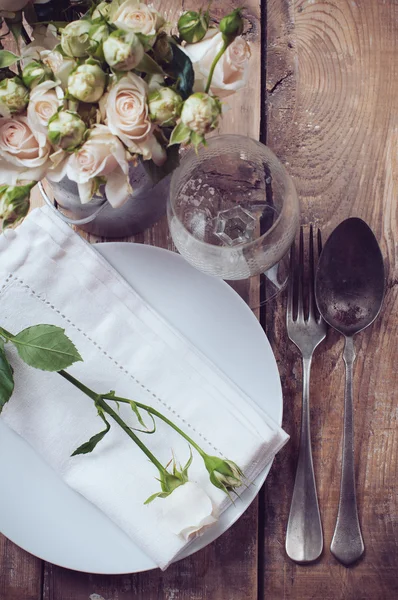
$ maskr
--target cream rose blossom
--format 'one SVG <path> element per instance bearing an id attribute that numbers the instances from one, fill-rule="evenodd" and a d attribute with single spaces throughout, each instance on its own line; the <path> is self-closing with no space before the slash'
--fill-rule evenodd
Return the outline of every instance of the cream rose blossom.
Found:
<path id="1" fill-rule="evenodd" d="M 212 79 L 211 90 L 213 94 L 223 98 L 232 94 L 246 85 L 248 78 L 248 65 L 251 54 L 250 46 L 243 38 L 242 36 L 238 36 L 230 45 L 216 66 Z M 192 61 L 195 73 L 195 91 L 203 91 L 205 87 L 212 63 L 215 57 L 223 45 L 222 34 L 216 30 L 209 30 L 202 41 L 194 44 L 187 44 L 183 49 L 184 51 Z"/>
<path id="2" fill-rule="evenodd" d="M 35 131 L 43 133 L 47 135 L 48 126 L 48 122 L 52 116 L 56 113 L 62 102 L 63 92 L 53 81 L 45 81 L 34 88 L 31 93 L 27 113 L 30 126 Z"/>
<path id="3" fill-rule="evenodd" d="M 187 541 L 203 533 L 206 529 L 217 521 L 217 517 L 214 513 L 212 502 L 210 498 L 202 488 L 198 484 L 189 481 L 183 485 L 178 486 L 170 495 L 159 501 L 165 523 L 172 532 L 176 535 Z"/>
<path id="4" fill-rule="evenodd" d="M 166 161 L 166 153 L 157 140 L 154 134 L 154 126 L 150 121 L 147 100 L 148 87 L 146 83 L 139 77 L 129 72 L 111 87 L 109 92 L 102 102 L 103 110 L 105 110 L 106 122 L 111 132 L 120 138 L 131 153 L 141 154 L 145 160 L 152 159 L 159 167 Z"/>
<path id="5" fill-rule="evenodd" d="M 105 177 L 105 194 L 110 204 L 115 208 L 119 207 L 127 200 L 131 190 L 128 178 L 129 166 L 126 157 L 126 151 L 119 139 L 110 132 L 109 128 L 103 125 L 97 125 L 92 131 L 89 138 L 78 151 L 72 154 L 55 175 L 49 174 L 49 180 L 60 180 L 66 174 L 69 179 L 77 183 L 81 202 L 86 203 L 91 200 L 95 186 L 95 177 Z"/>
<path id="6" fill-rule="evenodd" d="M 133 32 L 142 34 L 154 40 L 158 29 L 164 24 L 164 20 L 156 10 L 137 0 L 125 0 L 112 16 L 111 20 L 119 29 L 129 30 Z"/>
<path id="7" fill-rule="evenodd" d="M 51 146 L 44 133 L 32 130 L 27 117 L 22 116 L 11 118 L 0 118 L 0 180 L 3 184 L 14 185 L 18 180 L 39 181 L 44 177 L 47 171 L 52 165 L 50 158 Z"/>
<path id="8" fill-rule="evenodd" d="M 35 28 L 33 33 L 35 41 L 23 48 L 22 53 L 23 63 L 24 67 L 34 60 L 41 61 L 52 70 L 56 78 L 60 82 L 63 89 L 66 89 L 69 75 L 76 66 L 76 61 L 72 58 L 65 56 L 53 48 L 59 43 L 59 39 L 55 35 L 56 31 L 54 26 L 50 25 L 45 28 L 42 26 Z"/>

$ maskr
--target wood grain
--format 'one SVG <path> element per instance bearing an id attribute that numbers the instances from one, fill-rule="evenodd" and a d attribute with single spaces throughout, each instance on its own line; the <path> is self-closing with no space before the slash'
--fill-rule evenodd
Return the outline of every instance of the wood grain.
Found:
<path id="1" fill-rule="evenodd" d="M 42 596 L 42 562 L 28 553 L 22 550 L 3 536 L 0 535 L 0 600 L 41 600 Z"/>
<path id="2" fill-rule="evenodd" d="M 265 598 L 303 598 L 391 600 L 398 597 L 397 420 L 398 379 L 395 358 L 398 323 L 397 248 L 398 140 L 398 4 L 392 0 L 383 2 L 338 0 L 320 1 L 269 0 L 267 15 L 267 141 L 292 173 L 301 201 L 303 223 L 313 222 L 321 228 L 325 238 L 340 221 L 350 216 L 359 216 L 369 223 L 380 242 L 387 266 L 387 291 L 382 315 L 371 328 L 356 337 L 357 357 L 354 382 L 356 474 L 360 517 L 367 553 L 360 563 L 347 569 L 335 561 L 329 550 L 336 519 L 340 480 L 344 379 L 342 340 L 337 334 L 329 333 L 327 341 L 318 349 L 313 368 L 311 385 L 313 449 L 326 549 L 318 564 L 298 567 L 288 559 L 283 548 L 293 485 L 301 406 L 301 373 L 297 353 L 285 337 L 284 308 L 280 303 L 267 316 L 268 333 L 278 360 L 284 389 L 285 405 L 284 425 L 292 437 L 291 444 L 278 455 L 268 483 L 265 504 L 264 552 L 265 568 L 263 587 Z"/>
<path id="3" fill-rule="evenodd" d="M 220 130 L 262 137 L 281 158 L 293 176 L 301 199 L 303 223 L 316 222 L 326 237 L 343 218 L 356 215 L 368 221 L 380 241 L 388 270 L 388 288 L 382 315 L 371 328 L 356 338 L 355 393 L 356 464 L 359 508 L 367 554 L 359 564 L 346 570 L 328 552 L 337 513 L 340 476 L 344 373 L 342 359 L 342 340 L 332 332 L 314 358 L 311 387 L 311 415 L 314 459 L 325 538 L 325 551 L 319 562 L 310 566 L 297 566 L 286 557 L 284 543 L 297 454 L 301 404 L 301 372 L 298 354 L 285 335 L 285 300 L 281 298 L 267 306 L 265 317 L 268 335 L 276 355 L 284 392 L 284 426 L 291 435 L 291 443 L 277 456 L 263 492 L 234 527 L 211 546 L 165 571 L 113 577 L 87 575 L 46 564 L 42 579 L 41 562 L 0 537 L 0 600 L 87 600 L 95 593 L 108 600 L 272 600 L 321 598 L 325 600 L 391 600 L 398 597 L 397 420 L 398 378 L 395 357 L 398 323 L 397 223 L 398 161 L 398 5 L 396 0 L 270 0 L 262 3 L 263 22 L 261 27 L 258 1 L 245 2 L 254 57 L 249 87 L 233 98 Z M 133 240 L 173 249 L 165 219 Z M 163 1 L 158 4 L 172 22 L 182 9 L 197 8 L 197 2 Z M 212 7 L 219 17 L 239 3 L 219 0 Z M 260 69 L 261 28 L 266 35 L 266 64 Z M 247 299 L 253 292 L 241 284 L 238 291 Z M 266 73 L 260 94 L 260 75 Z M 36 194 L 33 205 L 42 204 Z M 100 241 L 88 235 L 91 242 Z"/>

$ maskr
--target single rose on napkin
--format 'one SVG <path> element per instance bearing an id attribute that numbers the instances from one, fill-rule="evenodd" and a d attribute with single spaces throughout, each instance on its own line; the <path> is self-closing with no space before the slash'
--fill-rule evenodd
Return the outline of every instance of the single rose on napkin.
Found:
<path id="1" fill-rule="evenodd" d="M 15 335 L 0 326 L 0 413 L 13 394 L 14 388 L 14 369 L 9 362 L 4 347 L 8 342 L 15 346 L 20 357 L 27 365 L 43 371 L 56 372 L 93 400 L 98 415 L 105 424 L 105 428 L 73 451 L 72 456 L 90 454 L 109 432 L 111 426 L 107 417 L 112 418 L 144 453 L 158 471 L 161 491 L 153 494 L 144 502 L 148 504 L 158 498 L 165 499 L 173 495 L 173 499 L 169 500 L 163 514 L 170 519 L 174 533 L 181 535 L 186 539 L 203 528 L 215 522 L 211 500 L 200 487 L 190 482 L 188 471 L 193 459 L 192 452 L 185 466 L 179 469 L 173 455 L 172 462 L 172 469 L 168 470 L 169 465 L 164 466 L 135 433 L 155 434 L 156 430 L 155 417 L 159 418 L 183 437 L 201 456 L 209 473 L 211 483 L 228 494 L 242 485 L 243 473 L 234 462 L 215 456 L 208 456 L 198 444 L 169 419 L 152 407 L 124 398 L 116 396 L 114 390 L 106 394 L 98 394 L 64 370 L 75 362 L 83 360 L 73 343 L 65 334 L 64 329 L 50 325 L 44 324 L 28 327 Z M 117 412 L 110 407 L 109 402 L 128 404 L 137 418 L 140 429 L 129 426 Z M 181 514 L 182 503 L 196 495 L 194 503 L 190 503 L 191 513 L 186 511 L 177 531 L 175 525 L 177 514 Z M 146 428 L 141 411 L 145 411 L 152 421 L 153 429 Z"/>
<path id="2" fill-rule="evenodd" d="M 230 494 L 246 494 L 240 484 L 253 482 L 289 438 L 284 431 L 197 348 L 156 311 L 92 248 L 48 208 L 34 210 L 10 236 L 0 235 L 0 292 L 2 311 L 1 322 L 6 360 L 15 368 L 13 374 L 3 359 L 1 373 L 9 372 L 1 393 L 9 393 L 15 385 L 12 401 L 6 401 L 1 416 L 3 422 L 26 440 L 71 488 L 82 495 L 111 519 L 163 570 L 185 549 L 190 540 L 212 525 L 231 504 Z M 85 362 L 76 360 L 61 374 L 37 369 L 25 363 L 18 354 L 18 336 L 32 334 L 32 326 L 43 323 L 64 331 Z M 112 386 L 117 386 L 117 393 L 104 393 Z M 32 341 L 29 337 L 29 354 L 32 359 Z M 63 367 L 54 363 L 55 371 Z"/>

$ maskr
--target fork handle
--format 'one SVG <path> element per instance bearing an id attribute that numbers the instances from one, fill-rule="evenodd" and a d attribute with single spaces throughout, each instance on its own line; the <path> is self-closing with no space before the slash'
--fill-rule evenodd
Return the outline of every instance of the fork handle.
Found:
<path id="1" fill-rule="evenodd" d="M 311 358 L 303 358 L 303 390 L 302 413 L 299 453 L 293 494 L 286 535 L 286 552 L 291 559 L 299 563 L 306 563 L 314 561 L 321 555 L 323 548 L 323 535 L 317 496 L 311 446 L 309 398 L 309 387 L 311 363 Z"/>
<path id="2" fill-rule="evenodd" d="M 354 455 L 353 428 L 353 394 L 352 385 L 353 365 L 355 358 L 355 350 L 352 336 L 345 339 L 344 358 L 346 368 L 345 401 L 344 420 L 343 451 L 342 470 L 338 514 L 335 529 L 330 548 L 331 552 L 339 561 L 345 565 L 351 564 L 360 558 L 364 552 L 364 546 L 358 517 L 355 484 Z"/>

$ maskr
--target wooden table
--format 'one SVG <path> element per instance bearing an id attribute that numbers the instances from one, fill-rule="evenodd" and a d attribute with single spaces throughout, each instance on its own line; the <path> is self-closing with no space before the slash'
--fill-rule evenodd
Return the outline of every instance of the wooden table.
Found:
<path id="1" fill-rule="evenodd" d="M 268 306 L 261 318 L 276 355 L 284 392 L 284 426 L 291 436 L 291 442 L 278 454 L 264 488 L 242 518 L 214 544 L 163 572 L 155 571 L 136 575 L 100 576 L 73 572 L 45 563 L 21 550 L 3 537 L 0 541 L 0 600 L 89 600 L 91 594 L 98 594 L 106 600 L 213 600 L 347 599 L 392 600 L 398 598 L 397 421 L 398 378 L 397 358 L 398 310 L 397 219 L 398 173 L 398 0 L 269 0 L 260 4 L 257 0 L 246 0 L 248 27 L 246 37 L 252 43 L 253 57 L 250 85 L 234 97 L 232 110 L 226 114 L 220 131 L 248 134 L 267 143 L 286 165 L 294 179 L 301 201 L 303 223 L 313 222 L 322 228 L 325 238 L 340 221 L 349 216 L 358 216 L 369 222 L 381 244 L 387 267 L 387 293 L 381 318 L 355 340 L 358 354 L 355 370 L 356 473 L 360 516 L 367 553 L 361 563 L 346 569 L 331 556 L 329 547 L 335 522 L 339 494 L 344 378 L 341 338 L 332 332 L 315 358 L 311 386 L 314 460 L 326 547 L 320 560 L 312 566 L 297 566 L 286 557 L 284 543 L 297 454 L 301 399 L 301 371 L 297 352 L 287 339 L 284 325 L 285 297 Z M 172 247 L 165 219 L 135 240 L 163 247 Z M 164 0 L 158 4 L 173 22 L 181 10 L 198 6 L 195 1 Z M 242 2 L 216 0 L 211 8 L 219 17 Z M 241 284 L 239 291 L 247 296 L 249 291 Z"/>

